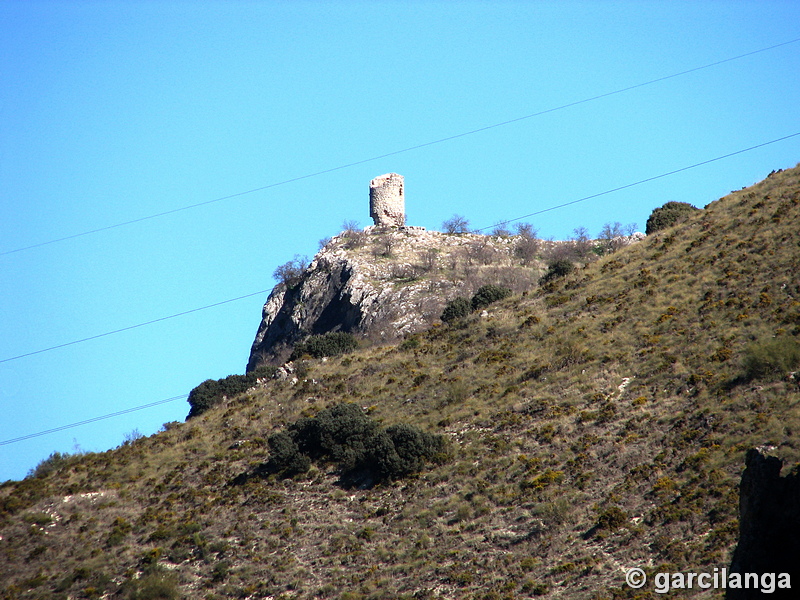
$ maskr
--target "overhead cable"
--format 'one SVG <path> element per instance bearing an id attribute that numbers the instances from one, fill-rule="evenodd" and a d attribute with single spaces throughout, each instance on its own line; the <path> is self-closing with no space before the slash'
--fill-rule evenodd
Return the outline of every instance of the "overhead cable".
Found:
<path id="1" fill-rule="evenodd" d="M 101 232 L 150 220 L 235 198 L 276 187 L 315 177 L 404 153 L 439 144 L 558 111 L 630 91 L 721 65 L 730 62 L 799 42 L 800 38 L 791 40 L 724 59 L 608 92 L 589 97 L 500 122 L 390 152 L 284 180 L 248 190 L 219 197 L 201 202 L 106 226 L 9 250 L 0 251 L 0 256 L 16 253 Z"/>
<path id="2" fill-rule="evenodd" d="M 114 330 L 84 338 L 33 351 L 3 359 L 0 359 L 0 363 L 8 362 L 57 349 L 89 341 L 153 324 L 215 307 L 250 297 L 265 294 L 271 290 L 262 290 L 256 292 L 218 302 L 205 306 L 184 311 L 171 315 Z"/>
<path id="3" fill-rule="evenodd" d="M 620 186 L 571 201 L 556 205 L 475 230 L 480 231 L 514 222 L 526 218 L 582 202 L 636 186 L 731 157 L 795 137 L 800 136 L 800 131 L 788 135 L 719 156 Z M 0 364 L 57 349 L 77 344 L 171 319 L 254 296 L 267 293 L 271 290 L 263 290 L 256 292 L 167 316 L 80 339 L 6 358 L 0 360 Z"/>
<path id="4" fill-rule="evenodd" d="M 747 152 L 772 144 L 795 137 L 800 136 L 800 132 L 792 134 L 740 150 L 680 168 L 608 190 L 583 197 L 579 199 L 546 208 L 518 217 L 499 222 L 493 225 L 473 230 L 477 232 L 499 226 L 504 225 L 537 215 L 606 195 L 669 176 Z"/>
<path id="5" fill-rule="evenodd" d="M 164 404 L 188 398 L 187 394 L 181 395 L 123 410 L 74 423 L 34 433 L 3 441 L 0 441 L 0 446 L 18 442 L 68 429 L 118 416 L 129 413 Z"/>

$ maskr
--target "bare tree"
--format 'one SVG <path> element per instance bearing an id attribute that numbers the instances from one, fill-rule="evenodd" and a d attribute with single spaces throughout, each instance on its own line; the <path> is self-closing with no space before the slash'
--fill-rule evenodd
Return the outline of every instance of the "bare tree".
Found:
<path id="1" fill-rule="evenodd" d="M 422 269 L 426 272 L 430 272 L 436 270 L 438 267 L 438 259 L 439 251 L 434 248 L 427 248 L 421 255 L 421 265 Z"/>
<path id="2" fill-rule="evenodd" d="M 298 283 L 300 278 L 307 267 L 309 263 L 307 256 L 294 255 L 293 259 L 276 268 L 272 276 L 280 283 L 284 283 L 287 287 L 292 287 Z"/>
<path id="3" fill-rule="evenodd" d="M 591 253 L 593 249 L 593 244 L 591 238 L 590 240 L 588 229 L 582 226 L 574 229 L 572 239 L 576 257 L 580 260 L 586 259 Z"/>
<path id="4" fill-rule="evenodd" d="M 538 235 L 538 230 L 529 223 L 525 222 L 521 223 L 517 223 L 515 226 L 516 234 L 525 238 L 529 238 L 536 239 Z"/>
<path id="5" fill-rule="evenodd" d="M 444 232 L 450 234 L 461 234 L 469 232 L 469 221 L 464 217 L 455 213 L 451 218 L 444 221 L 442 227 Z"/>
<path id="6" fill-rule="evenodd" d="M 507 228 L 506 223 L 501 222 L 494 225 L 490 235 L 504 237 L 508 237 L 511 235 L 511 231 Z"/>
<path id="7" fill-rule="evenodd" d="M 515 227 L 517 234 L 520 238 L 517 242 L 514 248 L 514 253 L 521 261 L 523 265 L 528 265 L 533 262 L 540 251 L 540 241 L 537 237 L 538 232 L 530 223 L 517 223 Z"/>
<path id="8" fill-rule="evenodd" d="M 605 223 L 598 236 L 598 238 L 605 252 L 612 252 L 618 249 L 621 245 L 621 240 L 624 236 L 622 226 L 622 224 L 618 222 L 612 223 Z"/>
<path id="9" fill-rule="evenodd" d="M 343 221 L 342 226 L 343 233 L 346 235 L 350 235 L 361 231 L 360 222 L 351 219 Z"/>
<path id="10" fill-rule="evenodd" d="M 630 223 L 626 225 L 625 225 L 623 229 L 624 234 L 628 237 L 632 236 L 637 230 L 637 223 Z"/>

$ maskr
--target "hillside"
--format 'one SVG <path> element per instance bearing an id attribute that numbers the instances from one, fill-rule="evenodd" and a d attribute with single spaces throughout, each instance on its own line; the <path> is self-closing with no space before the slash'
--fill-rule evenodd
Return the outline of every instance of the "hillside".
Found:
<path id="1" fill-rule="evenodd" d="M 738 484 L 748 448 L 763 447 L 792 465 L 800 461 L 800 384 L 786 366 L 800 335 L 800 169 L 776 172 L 757 185 L 729 194 L 675 226 L 488 307 L 447 325 L 437 323 L 394 344 L 365 346 L 350 355 L 296 362 L 297 379 L 270 379 L 192 419 L 105 453 L 50 458 L 30 478 L 0 485 L 0 592 L 3 598 L 559 598 L 600 600 L 661 597 L 648 588 L 630 590 L 623 580 L 627 567 L 657 571 L 708 570 L 729 566 L 737 535 Z M 431 463 L 417 475 L 365 489 L 343 487 L 331 466 L 320 462 L 296 477 L 256 476 L 270 457 L 267 438 L 300 418 L 343 402 L 355 402 L 384 426 L 404 422 L 449 438 L 449 460 Z M 685 590 L 688 597 L 721 597 L 720 593 Z"/>
<path id="2" fill-rule="evenodd" d="M 458 295 L 470 295 L 483 283 L 501 284 L 520 292 L 530 288 L 546 268 L 537 256 L 549 243 L 526 236 L 488 236 L 468 233 L 450 235 L 417 227 L 369 227 L 362 231 L 349 229 L 328 241 L 304 270 L 293 261 L 283 266 L 283 278 L 267 299 L 248 363 L 248 372 L 260 364 L 284 361 L 296 343 L 309 335 L 337 331 L 353 332 L 378 341 L 392 340 L 427 329 L 440 315 L 446 301 Z"/>

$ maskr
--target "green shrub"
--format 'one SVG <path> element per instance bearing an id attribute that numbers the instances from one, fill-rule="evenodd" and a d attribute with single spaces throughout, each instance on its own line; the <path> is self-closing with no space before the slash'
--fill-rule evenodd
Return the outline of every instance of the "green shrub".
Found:
<path id="1" fill-rule="evenodd" d="M 448 302 L 444 309 L 440 318 L 444 322 L 448 323 L 457 319 L 467 316 L 471 310 L 471 304 L 469 300 L 463 297 L 458 297 Z"/>
<path id="2" fill-rule="evenodd" d="M 443 436 L 426 433 L 410 425 L 400 424 L 383 429 L 377 422 L 369 418 L 359 406 L 354 404 L 340 404 L 322 411 L 314 418 L 303 418 L 290 425 L 287 430 L 273 434 L 269 439 L 271 457 L 266 466 L 268 472 L 286 476 L 307 471 L 312 460 L 336 462 L 342 482 L 349 486 L 368 486 L 379 481 L 400 478 L 421 470 L 427 461 L 442 460 L 445 455 L 445 442 Z"/>
<path id="3" fill-rule="evenodd" d="M 608 530 L 613 531 L 627 524 L 629 519 L 627 512 L 616 506 L 610 506 L 600 512 L 596 526 L 598 530 Z"/>
<path id="4" fill-rule="evenodd" d="M 255 385 L 258 379 L 264 377 L 271 377 L 275 371 L 275 367 L 262 367 L 244 375 L 231 375 L 225 378 L 217 380 L 207 380 L 193 389 L 188 396 L 188 401 L 191 407 L 187 419 L 198 416 L 219 403 L 225 398 L 231 398 L 244 392 Z"/>
<path id="5" fill-rule="evenodd" d="M 352 334 L 345 332 L 329 332 L 324 334 L 311 336 L 306 341 L 296 345 L 290 357 L 290 360 L 295 360 L 307 354 L 315 358 L 334 356 L 350 352 L 356 349 L 358 345 L 356 338 Z"/>
<path id="6" fill-rule="evenodd" d="M 112 529 L 107 540 L 107 544 L 110 546 L 115 546 L 121 544 L 124 539 L 132 530 L 132 525 L 124 519 L 117 516 L 113 523 Z"/>
<path id="7" fill-rule="evenodd" d="M 491 284 L 487 284 L 479 288 L 473 296 L 471 300 L 471 306 L 472 310 L 477 310 L 510 296 L 512 292 L 511 289 Z"/>
<path id="8" fill-rule="evenodd" d="M 311 462 L 308 456 L 301 453 L 294 439 L 285 430 L 274 434 L 269 437 L 268 442 L 271 455 L 267 467 L 270 472 L 274 472 L 286 477 L 301 473 L 307 472 L 311 466 Z"/>
<path id="9" fill-rule="evenodd" d="M 37 466 L 28 471 L 27 478 L 42 478 L 58 470 L 74 461 L 75 456 L 68 453 L 62 453 L 55 451 L 47 458 L 39 462 Z"/>
<path id="10" fill-rule="evenodd" d="M 571 260 L 563 259 L 558 259 L 551 262 L 548 266 L 548 270 L 540 279 L 540 284 L 544 284 L 556 278 L 564 277 L 574 271 L 575 267 Z"/>
<path id="11" fill-rule="evenodd" d="M 440 459 L 445 451 L 444 437 L 424 432 L 414 426 L 401 423 L 387 428 L 386 432 L 396 452 L 398 460 L 390 465 L 381 466 L 384 477 L 395 478 L 418 472 L 423 468 L 425 461 Z"/>
<path id="12" fill-rule="evenodd" d="M 700 209 L 688 203 L 682 202 L 667 202 L 664 205 L 653 210 L 646 223 L 646 228 L 645 233 L 649 235 L 657 231 L 665 229 L 672 226 L 685 216 Z"/>
<path id="13" fill-rule="evenodd" d="M 751 344 L 744 351 L 743 366 L 746 378 L 750 380 L 755 379 L 768 379 L 779 378 L 790 372 L 800 368 L 800 343 L 791 337 L 779 337 Z"/>

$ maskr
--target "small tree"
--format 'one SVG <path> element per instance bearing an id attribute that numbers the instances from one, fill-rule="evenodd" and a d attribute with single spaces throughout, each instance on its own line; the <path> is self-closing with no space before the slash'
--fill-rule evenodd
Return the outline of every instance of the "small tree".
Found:
<path id="1" fill-rule="evenodd" d="M 574 247 L 575 254 L 579 260 L 583 260 L 591 254 L 594 246 L 590 238 L 588 229 L 582 226 L 574 229 L 572 240 Z"/>
<path id="2" fill-rule="evenodd" d="M 501 222 L 494 225 L 492 230 L 491 235 L 495 236 L 504 237 L 509 237 L 511 234 L 511 232 L 508 228 L 506 223 Z"/>
<path id="3" fill-rule="evenodd" d="M 471 303 L 467 298 L 461 297 L 457 297 L 446 304 L 440 319 L 447 323 L 466 316 L 471 312 Z"/>
<path id="4" fill-rule="evenodd" d="M 540 278 L 540 284 L 546 283 L 556 278 L 564 277 L 572 272 L 575 267 L 571 261 L 564 259 L 560 259 L 554 261 L 549 264 L 547 272 Z"/>
<path id="5" fill-rule="evenodd" d="M 690 214 L 699 210 L 698 208 L 688 203 L 671 201 L 653 210 L 646 223 L 645 233 L 649 235 L 657 231 L 665 229 L 672 226 Z"/>
<path id="6" fill-rule="evenodd" d="M 451 218 L 444 221 L 442 227 L 444 232 L 450 234 L 463 234 L 469 232 L 469 221 L 464 217 L 455 213 Z"/>
<path id="7" fill-rule="evenodd" d="M 511 289 L 491 284 L 487 284 L 479 288 L 471 300 L 471 306 L 472 310 L 477 310 L 507 297 L 511 295 L 512 291 Z"/>
<path id="8" fill-rule="evenodd" d="M 519 258 L 524 265 L 529 265 L 534 261 L 540 250 L 540 242 L 537 236 L 538 232 L 530 223 L 518 223 L 515 227 L 519 239 L 514 248 L 515 255 Z"/>
<path id="9" fill-rule="evenodd" d="M 605 223 L 603 227 L 598 235 L 598 239 L 601 243 L 602 248 L 607 252 L 611 252 L 617 249 L 619 245 L 619 240 L 624 237 L 622 224 L 618 221 L 613 223 Z"/>
<path id="10" fill-rule="evenodd" d="M 529 223 L 524 222 L 522 223 L 517 223 L 515 226 L 516 234 L 524 238 L 536 239 L 538 235 L 538 230 Z"/>
<path id="11" fill-rule="evenodd" d="M 293 259 L 276 268 L 273 274 L 274 279 L 290 288 L 298 284 L 302 275 L 308 266 L 309 262 L 306 256 L 295 255 Z"/>
<path id="12" fill-rule="evenodd" d="M 342 226 L 343 233 L 346 235 L 351 235 L 360 232 L 361 230 L 359 222 L 351 219 L 352 220 L 347 220 L 343 221 Z"/>

